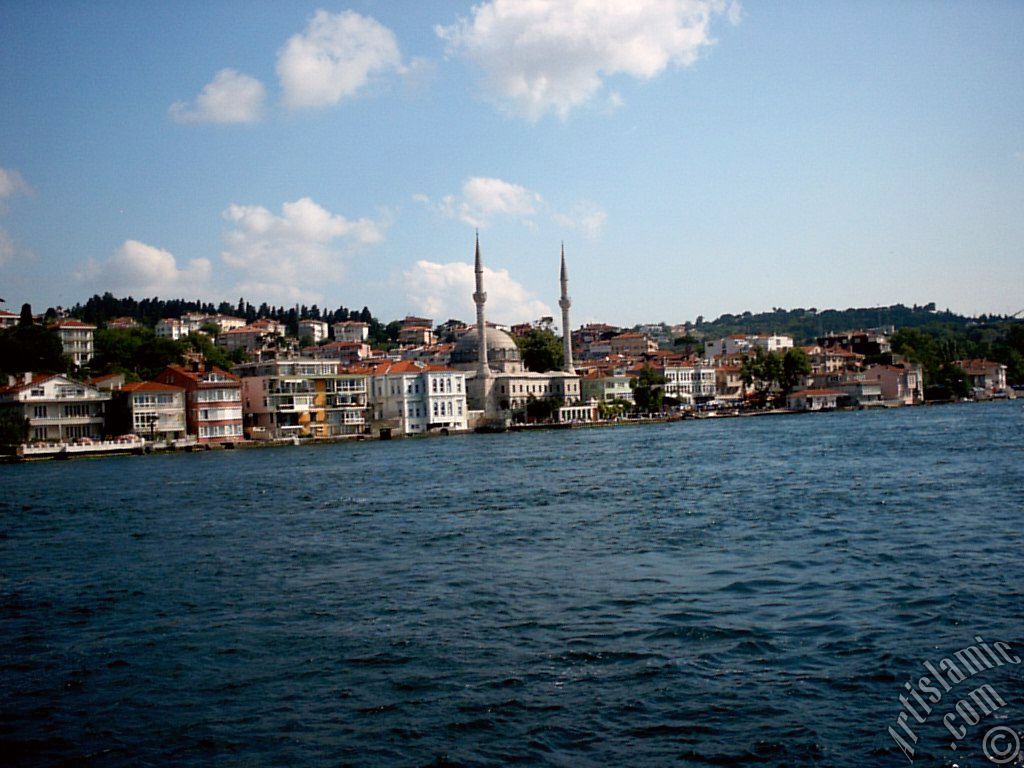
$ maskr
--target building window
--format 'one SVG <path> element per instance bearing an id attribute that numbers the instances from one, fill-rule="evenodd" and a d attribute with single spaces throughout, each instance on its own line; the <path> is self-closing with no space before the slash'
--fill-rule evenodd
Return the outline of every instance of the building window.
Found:
<path id="1" fill-rule="evenodd" d="M 47 418 L 47 406 L 43 405 L 35 405 L 34 408 L 34 418 Z"/>

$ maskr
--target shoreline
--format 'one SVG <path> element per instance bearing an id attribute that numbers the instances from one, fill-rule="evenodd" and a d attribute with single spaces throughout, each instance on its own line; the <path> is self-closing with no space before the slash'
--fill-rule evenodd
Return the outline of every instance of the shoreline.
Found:
<path id="1" fill-rule="evenodd" d="M 1003 398 L 986 400 L 938 401 L 909 406 L 858 408 L 842 408 L 802 411 L 783 409 L 771 409 L 743 412 L 696 414 L 682 414 L 573 423 L 518 424 L 502 429 L 475 429 L 444 434 L 431 432 L 412 435 L 401 435 L 384 438 L 367 435 L 352 435 L 324 438 L 278 438 L 267 440 L 226 441 L 215 443 L 194 443 L 178 446 L 147 443 L 122 443 L 113 445 L 81 446 L 57 444 L 50 450 L 32 455 L 0 454 L 0 464 L 21 464 L 42 462 L 108 458 L 116 456 L 141 456 L 235 450 L 269 449 L 302 446 L 325 446 L 351 442 L 381 442 L 438 438 L 479 434 L 500 434 L 566 430 L 640 427 L 649 425 L 696 421 L 715 421 L 742 418 L 806 415 L 824 413 L 901 410 L 911 408 L 971 404 L 975 405 L 1003 402 Z"/>

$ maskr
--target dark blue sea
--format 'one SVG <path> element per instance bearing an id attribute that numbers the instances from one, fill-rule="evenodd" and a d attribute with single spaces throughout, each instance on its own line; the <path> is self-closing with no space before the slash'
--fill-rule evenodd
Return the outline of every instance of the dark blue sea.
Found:
<path id="1" fill-rule="evenodd" d="M 913 762 L 887 730 L 898 723 L 905 686 L 966 646 L 1003 641 L 1024 657 L 1024 409 L 1019 401 L 869 412 L 697 421 L 639 427 L 472 436 L 0 466 L 0 763 L 10 766 L 507 766 L 785 766 L 990 765 L 984 755 L 1024 729 L 1024 664 L 997 664 L 944 691 L 923 724 L 911 719 Z M 1004 701 L 956 739 L 943 720 L 984 683 Z M 982 745 L 989 729 L 1003 727 L 1000 744 Z"/>

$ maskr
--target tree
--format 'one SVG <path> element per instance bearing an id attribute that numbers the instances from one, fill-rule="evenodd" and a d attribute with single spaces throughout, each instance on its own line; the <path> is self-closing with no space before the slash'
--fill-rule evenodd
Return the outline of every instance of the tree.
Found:
<path id="1" fill-rule="evenodd" d="M 791 348 L 786 351 L 781 360 L 781 377 L 779 382 L 783 395 L 787 395 L 798 385 L 803 378 L 812 372 L 812 368 L 810 358 L 804 350 L 797 348 Z"/>
<path id="2" fill-rule="evenodd" d="M 647 364 L 641 370 L 637 378 L 630 380 L 630 385 L 633 390 L 634 401 L 638 412 L 645 413 L 660 412 L 664 401 L 664 386 L 666 380 L 663 374 Z"/>
<path id="3" fill-rule="evenodd" d="M 44 372 L 63 373 L 69 369 L 69 360 L 64 357 L 62 344 L 56 331 L 35 325 L 19 326 L 0 332 L 0 369 L 5 375 L 21 372 Z"/>
<path id="4" fill-rule="evenodd" d="M 29 303 L 24 303 L 21 308 L 18 326 L 23 327 L 32 326 L 34 323 L 31 307 Z"/>
<path id="5" fill-rule="evenodd" d="M 688 333 L 685 335 L 674 339 L 672 343 L 673 347 L 678 348 L 684 355 L 702 354 L 704 350 L 704 344 L 696 337 Z"/>
<path id="6" fill-rule="evenodd" d="M 927 394 L 929 399 L 964 398 L 970 396 L 971 392 L 970 380 L 963 368 L 950 363 L 942 366 L 933 378 Z"/>
<path id="7" fill-rule="evenodd" d="M 538 422 L 543 422 L 552 420 L 564 403 L 561 398 L 536 398 L 532 397 L 527 401 L 526 408 L 526 416 L 529 421 Z"/>
<path id="8" fill-rule="evenodd" d="M 561 369 L 564 359 L 561 339 L 550 330 L 534 328 L 523 335 L 515 338 L 518 347 L 525 367 L 529 370 L 537 372 L 543 372 Z"/>
<path id="9" fill-rule="evenodd" d="M 766 352 L 762 347 L 756 347 L 753 356 L 749 355 L 744 357 L 740 373 L 741 379 L 745 385 L 754 389 L 759 401 L 765 402 L 772 387 L 783 379 L 783 362 L 778 354 Z"/>
<path id="10" fill-rule="evenodd" d="M 30 425 L 29 419 L 12 410 L 2 410 L 0 414 L 0 446 L 16 446 L 28 440 Z"/>
<path id="11" fill-rule="evenodd" d="M 188 347 L 188 342 L 159 337 L 148 327 L 127 329 L 100 329 L 95 332 L 95 355 L 91 368 L 98 372 L 120 372 L 133 374 L 143 380 L 148 380 L 154 377 L 169 364 L 180 364 L 183 360 L 183 354 Z"/>
<path id="12" fill-rule="evenodd" d="M 208 364 L 227 370 L 236 362 L 243 362 L 245 355 L 244 350 L 240 349 L 232 351 L 241 353 L 241 358 L 236 361 L 221 348 L 216 346 L 210 338 L 204 334 L 191 334 L 186 338 L 193 351 L 201 353 Z"/>

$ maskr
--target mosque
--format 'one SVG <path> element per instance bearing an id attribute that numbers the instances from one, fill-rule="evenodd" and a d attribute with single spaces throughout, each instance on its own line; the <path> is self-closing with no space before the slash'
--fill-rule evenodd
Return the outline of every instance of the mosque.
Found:
<path id="1" fill-rule="evenodd" d="M 569 312 L 571 301 L 568 295 L 568 279 L 563 245 L 562 249 L 560 279 L 564 361 L 562 370 L 539 373 L 526 370 L 516 343 L 509 334 L 487 323 L 485 316 L 487 294 L 484 289 L 484 279 L 479 239 L 477 234 L 475 250 L 475 272 L 476 290 L 473 295 L 477 317 L 477 323 L 459 339 L 451 357 L 451 367 L 466 371 L 467 400 L 470 410 L 480 412 L 482 424 L 507 424 L 515 411 L 523 409 L 532 399 L 550 399 L 562 402 L 556 417 L 562 422 L 591 421 L 596 418 L 596 403 L 582 403 L 580 378 L 573 366 Z"/>

